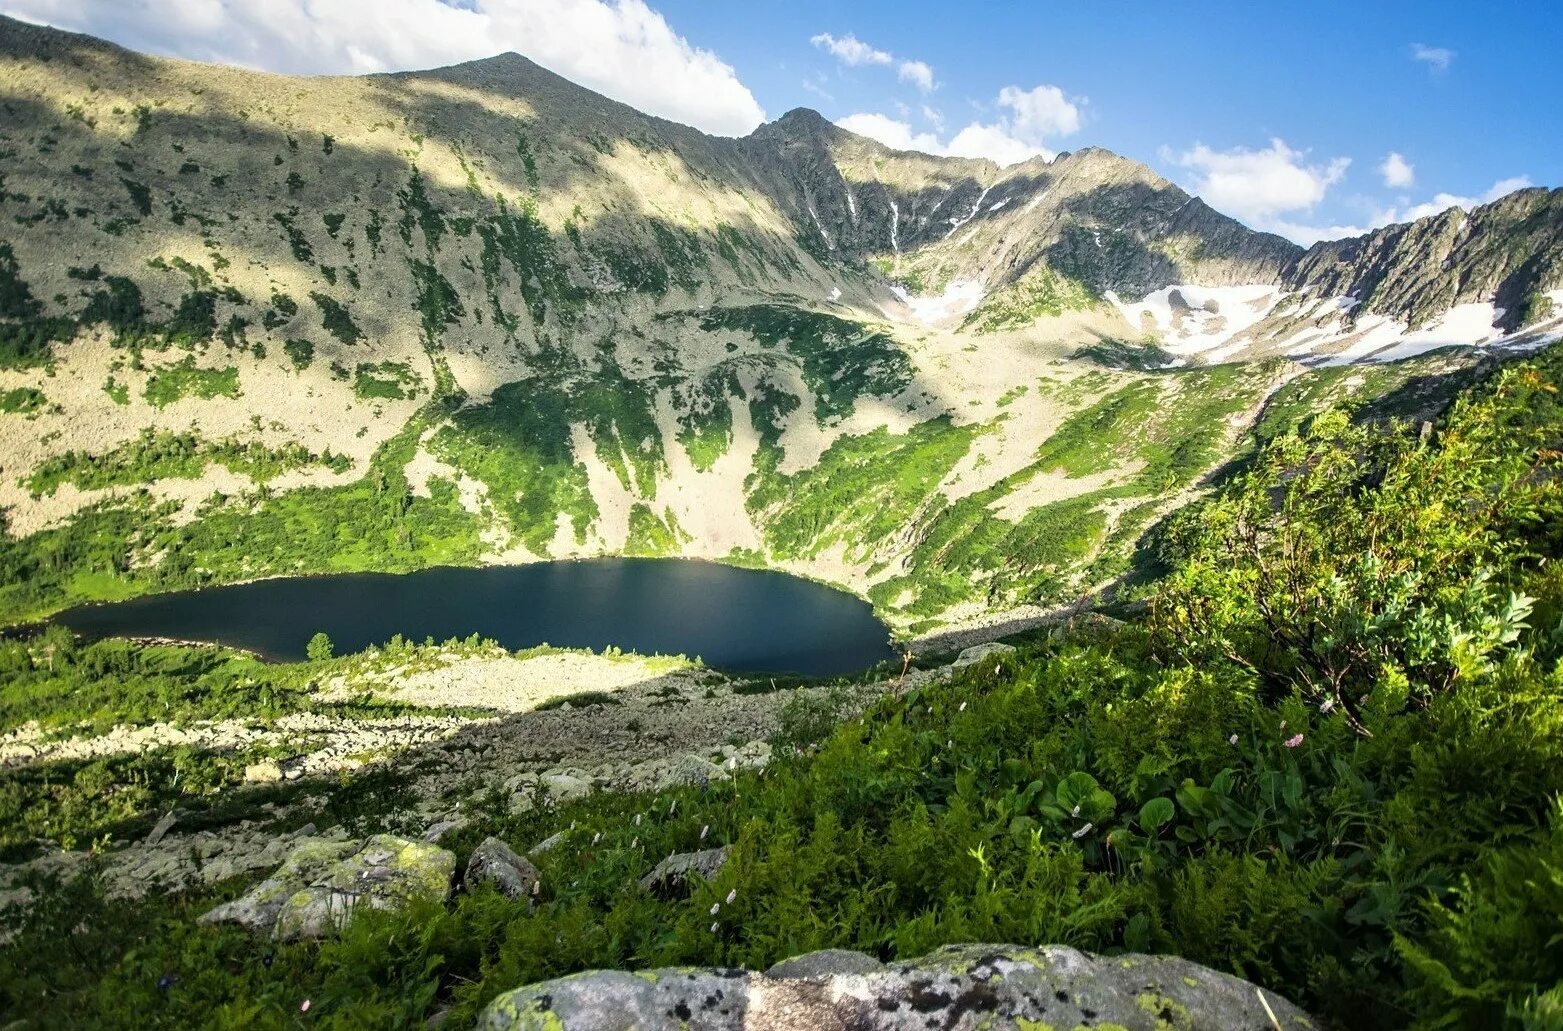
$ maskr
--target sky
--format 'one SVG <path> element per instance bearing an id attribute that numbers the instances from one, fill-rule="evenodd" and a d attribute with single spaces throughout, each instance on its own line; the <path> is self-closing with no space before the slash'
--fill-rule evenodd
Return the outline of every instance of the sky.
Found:
<path id="1" fill-rule="evenodd" d="M 1563 186 L 1563 78 L 1554 69 L 1563 48 L 1563 1 L 1551 0 L 1306 0 L 1298 3 L 1003 0 L 878 0 L 848 4 L 818 0 L 214 0 L 0 0 L 3 13 L 103 37 L 148 52 L 292 73 L 348 73 L 427 68 L 514 50 L 592 89 L 647 111 L 723 135 L 742 135 L 795 107 L 812 107 L 839 124 L 900 148 L 1013 162 L 1094 144 L 1134 158 L 1245 223 L 1307 244 L 1484 201 L 1526 185 Z"/>

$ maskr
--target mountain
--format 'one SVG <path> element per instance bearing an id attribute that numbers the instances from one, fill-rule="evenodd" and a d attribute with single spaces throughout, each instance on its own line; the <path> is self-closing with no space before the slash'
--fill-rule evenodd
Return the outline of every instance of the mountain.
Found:
<path id="1" fill-rule="evenodd" d="M 429 72 L 299 79 L 143 56 L 96 40 L 0 18 L 0 507 L 0 621 L 23 620 L 75 602 L 281 573 L 526 560 L 607 553 L 696 555 L 793 570 L 864 593 L 899 628 L 918 633 L 1066 600 L 1125 573 L 1145 532 L 1258 440 L 1330 402 L 1414 412 L 1438 403 L 1440 375 L 1563 332 L 1558 191 L 1537 190 L 1308 250 L 1244 227 L 1136 163 L 1095 147 L 1012 166 L 894 151 L 798 109 L 740 139 L 715 138 L 598 96 L 513 53 Z"/>

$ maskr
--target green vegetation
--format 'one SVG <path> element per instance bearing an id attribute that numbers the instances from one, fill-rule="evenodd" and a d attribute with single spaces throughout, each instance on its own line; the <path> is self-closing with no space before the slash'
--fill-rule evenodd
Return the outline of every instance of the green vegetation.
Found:
<path id="1" fill-rule="evenodd" d="M 289 360 L 296 370 L 303 371 L 311 366 L 314 356 L 314 345 L 310 341 L 302 339 L 289 339 L 284 341 L 284 351 Z"/>
<path id="2" fill-rule="evenodd" d="M 679 527 L 671 511 L 666 511 L 660 516 L 644 503 L 637 503 L 631 507 L 629 514 L 629 534 L 624 550 L 625 554 L 636 556 L 655 556 L 676 554 L 688 538 Z"/>
<path id="3" fill-rule="evenodd" d="M 849 557 L 865 559 L 896 534 L 935 493 L 939 484 L 966 453 L 981 429 L 975 426 L 953 427 L 947 417 L 919 424 L 902 436 L 881 428 L 865 435 L 838 438 L 813 467 L 789 476 L 774 475 L 760 479 L 747 499 L 751 511 L 762 514 L 766 546 L 780 558 L 813 557 L 841 544 Z"/>
<path id="4" fill-rule="evenodd" d="M 322 327 L 343 344 L 352 345 L 363 339 L 364 335 L 352 318 L 347 308 L 330 296 L 312 290 L 309 295 L 322 314 Z"/>
<path id="5" fill-rule="evenodd" d="M 1062 274 L 1045 265 L 1038 265 L 1014 282 L 988 295 L 962 322 L 962 328 L 971 328 L 979 334 L 1024 328 L 1044 316 L 1056 317 L 1068 311 L 1087 310 L 1100 300 L 1085 283 Z"/>
<path id="6" fill-rule="evenodd" d="M 354 392 L 360 399 L 405 399 L 418 396 L 421 381 L 406 363 L 387 361 L 376 363 L 361 363 L 356 367 L 354 381 Z"/>
<path id="7" fill-rule="evenodd" d="M 0 393 L 0 412 L 11 414 L 33 415 L 45 407 L 48 398 L 40 391 L 30 387 L 18 387 Z"/>
<path id="8" fill-rule="evenodd" d="M 196 367 L 193 356 L 187 356 L 177 364 L 161 367 L 149 377 L 143 392 L 145 399 L 159 409 L 186 396 L 208 399 L 219 396 L 239 397 L 238 370 L 236 366 L 214 369 Z"/>
<path id="9" fill-rule="evenodd" d="M 177 525 L 169 520 L 179 503 L 156 504 L 144 494 L 89 505 L 68 523 L 20 538 L 0 537 L 0 625 L 32 619 L 71 604 L 296 572 L 408 571 L 433 565 L 474 563 L 481 551 L 480 527 L 462 507 L 454 486 L 443 479 L 432 480 L 428 497 L 413 496 L 402 472 L 426 427 L 444 417 L 444 408 L 428 407 L 375 453 L 363 478 L 341 486 L 300 488 L 225 505 L 220 499 L 201 508 L 199 519 Z"/>
<path id="10" fill-rule="evenodd" d="M 119 485 L 135 486 L 163 479 L 199 479 L 209 464 L 218 464 L 263 483 L 291 469 L 320 464 L 340 473 L 351 467 L 351 460 L 328 451 L 319 456 L 295 442 L 275 449 L 256 441 L 240 441 L 234 437 L 211 443 L 194 433 L 156 432 L 146 427 L 136 439 L 99 454 L 71 451 L 42 462 L 24 482 L 34 496 L 52 495 L 62 483 L 71 483 L 85 491 Z"/>
<path id="11" fill-rule="evenodd" d="M 778 348 L 797 361 L 803 378 L 815 398 L 815 414 L 821 425 L 850 415 L 859 398 L 892 396 L 911 384 L 913 367 L 889 333 L 831 315 L 780 305 L 771 304 L 714 310 L 700 317 L 701 328 L 707 331 L 732 330 L 747 332 L 765 348 Z"/>
<path id="12" fill-rule="evenodd" d="M 1563 734 L 1562 477 L 1563 349 L 1554 349 L 1460 403 L 1429 442 L 1404 426 L 1387 433 L 1334 414 L 1276 438 L 1225 491 L 1182 519 L 1166 541 L 1171 574 L 1150 590 L 1143 624 L 1094 622 L 1021 640 L 1021 649 L 876 705 L 833 730 L 830 703 L 795 707 L 776 740 L 778 762 L 725 784 L 645 795 L 606 794 L 517 816 L 498 792 L 449 843 L 462 855 L 491 833 L 522 847 L 560 831 L 562 844 L 537 858 L 545 889 L 534 905 L 513 903 L 482 887 L 446 904 L 360 916 L 339 940 L 282 945 L 193 921 L 212 902 L 233 896 L 254 878 L 187 897 L 107 901 L 90 877 L 55 890 L 0 959 L 0 1006 L 25 1013 L 46 999 L 53 1019 L 66 1024 L 208 1024 L 216 1013 L 280 1025 L 311 998 L 311 1018 L 337 1025 L 414 1024 L 447 1006 L 446 1026 L 466 1026 L 499 991 L 580 970 L 689 964 L 760 967 L 807 949 L 844 946 L 895 960 L 958 941 L 1054 942 L 1096 951 L 1170 952 L 1255 981 L 1340 1028 L 1546 1026 L 1562 992 Z M 662 855 L 717 844 L 732 846 L 726 869 L 685 900 L 659 900 L 634 884 Z M 361 772 L 338 789 L 360 824 L 388 820 L 401 804 L 390 765 Z M 104 769 L 55 788 L 88 828 L 113 826 L 87 806 L 118 773 Z"/>

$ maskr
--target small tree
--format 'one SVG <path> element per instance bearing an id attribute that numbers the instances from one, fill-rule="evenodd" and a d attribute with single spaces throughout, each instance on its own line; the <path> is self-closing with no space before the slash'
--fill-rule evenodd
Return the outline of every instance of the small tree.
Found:
<path id="1" fill-rule="evenodd" d="M 306 648 L 306 655 L 310 661 L 327 661 L 333 657 L 333 645 L 330 638 L 323 632 L 317 632 L 309 641 Z"/>

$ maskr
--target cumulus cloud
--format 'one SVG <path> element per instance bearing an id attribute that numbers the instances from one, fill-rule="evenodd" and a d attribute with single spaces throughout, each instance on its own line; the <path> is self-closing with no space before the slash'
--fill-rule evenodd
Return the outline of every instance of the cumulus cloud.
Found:
<path id="1" fill-rule="evenodd" d="M 901 81 L 912 83 L 921 93 L 928 93 L 934 90 L 936 85 L 932 68 L 925 62 L 914 60 L 901 61 L 898 70 L 898 76 Z"/>
<path id="2" fill-rule="evenodd" d="M 893 149 L 938 154 L 946 152 L 934 133 L 916 133 L 909 123 L 880 113 L 857 113 L 839 119 L 836 124 L 850 131 L 875 140 Z"/>
<path id="3" fill-rule="evenodd" d="M 1299 227 L 1286 216 L 1311 211 L 1344 176 L 1351 159 L 1338 157 L 1322 164 L 1308 163 L 1306 152 L 1293 150 L 1282 140 L 1276 137 L 1262 151 L 1242 148 L 1218 152 L 1200 143 L 1172 160 L 1193 173 L 1192 190 L 1214 207 L 1259 228 L 1294 236 Z"/>
<path id="4" fill-rule="evenodd" d="M 852 33 L 839 38 L 829 33 L 822 32 L 810 38 L 811 44 L 830 53 L 848 66 L 876 65 L 888 65 L 894 60 L 891 54 L 860 41 Z"/>
<path id="5" fill-rule="evenodd" d="M 1449 48 L 1428 46 L 1421 43 L 1412 43 L 1411 50 L 1413 59 L 1427 64 L 1435 72 L 1446 72 L 1457 53 Z"/>
<path id="6" fill-rule="evenodd" d="M 1390 152 L 1379 166 L 1379 170 L 1387 188 L 1401 189 L 1413 186 L 1415 179 L 1414 168 L 1399 152 Z"/>
<path id="7" fill-rule="evenodd" d="M 1054 153 L 1044 145 L 1049 138 L 1076 133 L 1082 122 L 1080 102 L 1072 101 L 1057 86 L 1041 85 L 1029 90 L 1006 85 L 994 102 L 1003 113 L 992 123 L 973 121 L 962 128 L 946 142 L 940 140 L 944 122 L 936 110 L 924 106 L 923 115 L 936 132 L 916 132 L 907 120 L 874 113 L 858 113 L 839 120 L 838 125 L 897 149 L 922 151 L 929 154 L 993 160 L 1000 165 L 1014 164 L 1038 156 L 1051 159 Z"/>
<path id="8" fill-rule="evenodd" d="M 1315 226 L 1282 221 L 1268 228 L 1305 245 L 1322 240 L 1359 236 L 1388 225 L 1413 221 L 1455 208 L 1470 209 L 1481 204 L 1492 202 L 1516 190 L 1533 186 L 1528 176 L 1517 176 L 1499 180 L 1481 194 L 1470 196 L 1441 192 L 1428 201 L 1403 208 L 1393 207 L 1373 209 L 1363 225 L 1345 225 Z"/>
<path id="9" fill-rule="evenodd" d="M 1499 180 L 1480 196 L 1469 196 L 1440 192 L 1429 201 L 1415 205 L 1403 211 L 1391 209 L 1383 214 L 1383 224 L 1410 221 L 1440 213 L 1454 207 L 1469 209 L 1478 205 L 1492 202 L 1514 191 L 1534 185 L 1528 176 L 1523 175 Z"/>
<path id="10" fill-rule="evenodd" d="M 650 113 L 684 122 L 713 133 L 742 135 L 764 120 L 764 111 L 728 64 L 711 52 L 692 46 L 643 0 L 463 0 L 459 5 L 438 0 L 378 0 L 371 17 L 359 4 L 297 0 L 0 0 L 0 10 L 18 17 L 108 38 L 131 47 L 160 54 L 297 74 L 340 74 L 429 68 L 515 50 L 574 81 Z"/>

